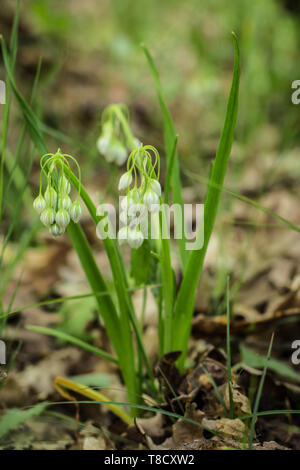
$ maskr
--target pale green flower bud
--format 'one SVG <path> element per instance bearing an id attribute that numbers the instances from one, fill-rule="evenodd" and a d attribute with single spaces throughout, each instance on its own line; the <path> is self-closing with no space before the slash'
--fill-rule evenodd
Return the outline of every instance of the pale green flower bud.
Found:
<path id="1" fill-rule="evenodd" d="M 142 244 L 144 240 L 144 237 L 141 231 L 136 229 L 131 229 L 129 230 L 128 231 L 128 242 L 131 248 L 135 249 L 139 248 Z"/>
<path id="2" fill-rule="evenodd" d="M 99 151 L 102 155 L 105 155 L 109 147 L 111 139 L 109 135 L 102 135 L 98 138 L 97 143 L 97 147 Z"/>
<path id="3" fill-rule="evenodd" d="M 132 179 L 132 172 L 130 171 L 128 171 L 122 175 L 120 179 L 118 188 L 119 190 L 120 191 L 124 189 L 125 189 L 131 185 Z"/>
<path id="4" fill-rule="evenodd" d="M 134 146 L 138 148 L 138 147 L 142 146 L 142 142 L 137 138 L 135 138 L 133 139 L 134 143 Z"/>
<path id="5" fill-rule="evenodd" d="M 40 214 L 45 210 L 46 206 L 46 202 L 43 196 L 41 194 L 34 200 L 33 205 L 33 206 L 37 213 Z"/>
<path id="6" fill-rule="evenodd" d="M 71 218 L 75 223 L 79 222 L 80 219 L 82 214 L 82 209 L 80 203 L 77 201 L 76 201 L 71 205 L 70 212 L 69 210 Z"/>
<path id="7" fill-rule="evenodd" d="M 145 194 L 143 199 L 144 203 L 150 212 L 157 212 L 157 211 L 159 208 L 159 200 L 158 196 L 155 192 L 150 189 L 148 189 L 145 193 Z"/>
<path id="8" fill-rule="evenodd" d="M 59 186 L 59 192 L 63 194 L 69 194 L 71 190 L 71 185 L 69 181 L 64 174 L 59 177 L 58 188 Z"/>
<path id="9" fill-rule="evenodd" d="M 59 209 L 57 213 L 55 218 L 56 222 L 60 227 L 65 229 L 69 223 L 70 221 L 70 216 L 66 209 Z"/>
<path id="10" fill-rule="evenodd" d="M 56 208 L 57 196 L 55 189 L 50 186 L 48 186 L 45 192 L 44 196 L 47 206 L 49 206 L 55 209 Z"/>
<path id="11" fill-rule="evenodd" d="M 52 225 L 51 226 L 49 230 L 50 234 L 56 237 L 62 235 L 65 231 L 65 229 L 60 226 L 56 223 Z"/>
<path id="12" fill-rule="evenodd" d="M 59 196 L 58 203 L 58 208 L 61 209 L 69 210 L 71 206 L 72 202 L 69 196 L 67 195 L 63 195 L 65 196 Z"/>
<path id="13" fill-rule="evenodd" d="M 43 224 L 48 227 L 52 225 L 55 219 L 55 212 L 53 208 L 47 207 L 41 214 L 40 219 Z"/>

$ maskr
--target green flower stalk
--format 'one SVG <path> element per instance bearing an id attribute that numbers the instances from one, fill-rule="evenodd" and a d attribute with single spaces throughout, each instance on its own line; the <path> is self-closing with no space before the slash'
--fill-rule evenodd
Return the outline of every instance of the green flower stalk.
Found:
<path id="1" fill-rule="evenodd" d="M 45 154 L 40 161 L 41 168 L 39 196 L 34 200 L 33 207 L 40 216 L 41 222 L 49 228 L 50 234 L 56 237 L 64 233 L 71 220 L 77 223 L 80 219 L 82 214 L 82 209 L 79 201 L 80 195 L 80 185 L 75 201 L 72 201 L 69 195 L 71 191 L 71 184 L 64 171 L 66 167 L 70 170 L 70 161 L 76 164 L 79 182 L 81 181 L 81 174 L 79 165 L 76 159 L 70 155 L 64 154 L 59 150 L 54 154 Z M 46 178 L 47 182 L 46 190 L 43 195 L 43 178 Z"/>

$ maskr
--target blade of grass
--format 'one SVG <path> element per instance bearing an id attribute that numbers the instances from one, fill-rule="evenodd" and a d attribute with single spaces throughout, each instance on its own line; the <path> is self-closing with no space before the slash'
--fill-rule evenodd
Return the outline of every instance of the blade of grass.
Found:
<path id="1" fill-rule="evenodd" d="M 98 348 L 93 346 L 86 342 L 64 332 L 50 328 L 42 327 L 31 325 L 27 325 L 25 329 L 39 333 L 47 335 L 52 336 L 63 341 L 73 344 L 94 354 L 98 356 L 114 363 L 118 365 L 118 360 L 110 354 Z"/>
<path id="2" fill-rule="evenodd" d="M 214 187 L 215 182 L 218 186 L 222 187 L 226 172 L 231 151 L 237 117 L 240 70 L 239 50 L 236 36 L 233 33 L 234 47 L 234 67 L 232 83 L 223 130 L 210 177 L 205 203 L 204 218 L 204 240 L 203 247 L 199 250 L 192 251 L 189 256 L 182 283 L 180 287 L 175 306 L 174 319 L 174 328 L 176 333 L 172 347 L 173 350 L 181 350 L 182 354 L 179 359 L 178 364 L 182 371 L 187 353 L 188 343 L 190 333 L 197 285 L 202 269 L 208 245 L 215 221 L 221 193 L 220 189 Z"/>
<path id="3" fill-rule="evenodd" d="M 8 131 L 8 126 L 9 120 L 11 99 L 11 95 L 10 84 L 6 82 L 6 102 L 4 106 L 4 110 L 2 124 L 2 136 L 1 149 L 0 172 L 0 221 L 2 218 L 3 205 L 4 179 L 4 175 L 5 153 Z M 17 53 L 18 35 L 19 12 L 20 4 L 20 0 L 18 0 L 16 4 L 16 8 L 14 18 L 11 36 L 10 43 L 12 58 L 11 60 L 12 68 L 14 68 Z"/>
<path id="4" fill-rule="evenodd" d="M 9 177 L 7 185 L 7 193 L 13 180 L 13 176 L 15 171 L 18 167 L 18 165 L 21 154 L 26 133 L 27 126 L 26 123 L 23 126 L 20 136 L 15 154 L 15 157 L 11 168 L 9 172 Z M 42 61 L 39 59 L 37 68 L 36 72 L 32 89 L 30 103 L 33 103 L 35 96 L 40 76 L 41 68 Z M 27 153 L 25 149 L 25 154 Z"/>
<path id="5" fill-rule="evenodd" d="M 300 414 L 300 410 L 292 410 L 288 409 L 286 410 L 270 410 L 259 412 L 256 413 L 256 417 L 263 416 L 280 415 L 299 414 Z M 253 417 L 253 414 L 249 414 L 245 415 L 239 416 L 239 419 L 244 420 L 246 420 Z"/>
<path id="6" fill-rule="evenodd" d="M 259 203 L 241 194 L 235 192 L 217 184 L 212 182 L 209 183 L 217 189 L 234 197 L 240 200 L 265 213 L 275 219 L 279 221 L 280 223 L 297 232 L 300 232 L 300 227 L 294 224 L 287 219 L 283 217 L 269 209 L 263 206 Z M 188 177 L 204 183 L 207 181 L 206 178 L 203 178 L 185 169 L 184 172 Z M 257 225 L 266 226 L 270 226 L 270 224 L 255 224 Z M 279 225 L 275 225 L 275 227 L 280 227 Z M 240 224 L 243 222 L 237 222 Z"/>
<path id="7" fill-rule="evenodd" d="M 211 382 L 217 397 L 224 410 L 225 414 L 225 416 L 229 418 L 230 416 L 230 414 L 227 408 L 223 398 L 217 386 L 215 381 L 211 375 L 204 366 L 201 366 L 205 374 L 209 379 Z"/>
<path id="8" fill-rule="evenodd" d="M 165 204 L 169 204 L 169 198 L 171 185 L 171 181 L 176 153 L 177 146 L 178 136 L 176 136 L 174 141 L 173 148 L 168 166 L 165 180 L 164 191 L 164 202 Z"/>
<path id="9" fill-rule="evenodd" d="M 134 408 L 145 411 L 162 414 L 171 418 L 176 418 L 199 427 L 206 431 L 215 436 L 219 436 L 219 433 L 192 419 L 173 412 L 167 411 L 161 408 L 151 407 L 151 406 L 135 404 L 131 403 L 123 402 L 112 401 L 96 400 L 91 401 L 83 400 L 73 400 L 75 401 L 59 402 L 53 402 L 48 406 L 71 404 L 99 404 L 107 406 L 108 405 L 113 405 L 121 407 L 125 407 Z"/>
<path id="10" fill-rule="evenodd" d="M 270 358 L 271 354 L 274 337 L 274 333 L 273 332 L 270 342 L 267 355 L 266 360 L 261 378 L 259 384 L 258 390 L 257 392 L 254 406 L 252 416 L 250 427 L 250 432 L 248 445 L 248 449 L 251 450 L 252 448 L 254 438 L 255 428 L 256 419 L 259 405 L 263 388 L 266 375 L 268 366 L 268 362 Z"/>

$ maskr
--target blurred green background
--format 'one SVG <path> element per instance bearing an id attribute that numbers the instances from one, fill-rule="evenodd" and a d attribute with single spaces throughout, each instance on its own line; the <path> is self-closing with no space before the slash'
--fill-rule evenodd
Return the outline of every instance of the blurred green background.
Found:
<path id="1" fill-rule="evenodd" d="M 30 91 L 39 56 L 43 59 L 42 71 L 37 102 L 46 123 L 73 138 L 75 147 L 77 142 L 84 143 L 96 159 L 94 144 L 98 132 L 100 111 L 111 102 L 124 101 L 131 109 L 135 130 L 143 142 L 161 146 L 161 117 L 151 77 L 139 43 L 144 42 L 153 53 L 179 137 L 180 158 L 188 165 L 204 167 L 214 154 L 223 120 L 232 71 L 233 53 L 230 33 L 233 29 L 239 38 L 242 58 L 242 73 L 236 155 L 238 163 L 242 165 L 245 159 L 252 158 L 259 164 L 265 150 L 274 144 L 281 151 L 299 139 L 298 122 L 299 110 L 291 102 L 291 82 L 299 77 L 299 12 L 288 9 L 288 2 L 276 0 L 201 1 L 157 0 L 101 0 L 71 0 L 67 2 L 56 0 L 29 0 L 22 2 L 19 58 L 17 67 L 25 93 Z M 14 1 L 2 0 L 1 24 L 4 35 L 8 36 Z"/>

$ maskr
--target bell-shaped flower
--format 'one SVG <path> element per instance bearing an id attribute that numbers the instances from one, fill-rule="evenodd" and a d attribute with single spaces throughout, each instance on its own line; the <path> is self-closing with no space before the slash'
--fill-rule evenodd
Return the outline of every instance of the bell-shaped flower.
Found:
<path id="1" fill-rule="evenodd" d="M 46 206 L 46 202 L 43 196 L 41 194 L 34 200 L 33 205 L 33 206 L 37 213 L 40 214 L 45 210 Z"/>
<path id="2" fill-rule="evenodd" d="M 51 234 L 51 235 L 56 237 L 62 235 L 65 231 L 65 229 L 57 224 L 55 223 L 50 227 L 49 231 Z"/>
<path id="3" fill-rule="evenodd" d="M 67 210 L 63 209 L 59 209 L 57 213 L 56 214 L 55 220 L 58 226 L 64 229 L 66 228 L 70 221 L 70 216 Z"/>
<path id="4" fill-rule="evenodd" d="M 131 248 L 135 249 L 139 248 L 142 244 L 144 240 L 144 237 L 141 231 L 136 228 L 134 228 L 128 230 L 128 242 Z"/>
<path id="5" fill-rule="evenodd" d="M 80 219 L 82 214 L 82 209 L 80 204 L 79 201 L 75 201 L 71 206 L 70 211 L 69 210 L 71 218 L 75 223 L 79 222 Z"/>
<path id="6" fill-rule="evenodd" d="M 58 203 L 58 208 L 61 209 L 69 210 L 71 206 L 72 202 L 69 196 L 67 195 L 63 195 L 65 196 L 59 196 Z"/>

